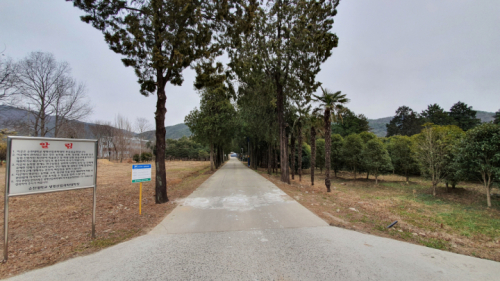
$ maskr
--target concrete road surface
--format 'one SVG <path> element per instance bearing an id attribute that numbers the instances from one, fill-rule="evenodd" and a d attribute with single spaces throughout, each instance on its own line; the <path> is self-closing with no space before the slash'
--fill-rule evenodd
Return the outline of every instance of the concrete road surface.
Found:
<path id="1" fill-rule="evenodd" d="M 325 280 L 500 280 L 500 263 L 451 253 L 380 237 L 360 233 L 330 226 L 291 198 L 271 183 L 233 158 L 187 198 L 159 225 L 148 234 L 84 257 L 80 257 L 14 277 L 10 280 Z"/>

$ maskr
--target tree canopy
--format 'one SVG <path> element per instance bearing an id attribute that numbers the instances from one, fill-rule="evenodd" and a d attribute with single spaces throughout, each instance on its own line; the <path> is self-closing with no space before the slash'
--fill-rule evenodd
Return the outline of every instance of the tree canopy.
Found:
<path id="1" fill-rule="evenodd" d="M 139 1 L 105 0 L 74 0 L 74 5 L 85 12 L 81 19 L 104 33 L 105 40 L 113 51 L 124 56 L 122 60 L 125 66 L 133 67 L 137 76 L 141 94 L 147 96 L 156 92 L 157 100 L 155 116 L 156 124 L 156 147 L 157 155 L 156 159 L 155 196 L 156 203 L 163 203 L 168 201 L 165 165 L 164 159 L 165 145 L 166 84 L 181 85 L 183 81 L 182 71 L 194 62 L 220 55 L 228 40 L 249 29 L 253 12 L 256 8 L 256 4 L 253 0 L 247 1 L 197 1 L 191 0 L 185 1 L 177 0 L 167 1 L 161 0 Z"/>
<path id="2" fill-rule="evenodd" d="M 445 112 L 443 108 L 442 108 L 437 104 L 430 104 L 426 110 L 425 110 L 420 114 L 422 118 L 425 123 L 432 123 L 436 125 L 452 125 L 454 121 L 452 117 L 450 116 L 448 112 Z"/>
<path id="3" fill-rule="evenodd" d="M 487 206 L 491 207 L 491 194 L 492 183 L 500 178 L 500 126 L 492 123 L 484 123 L 477 127 L 468 131 L 458 147 L 458 152 L 456 157 L 456 161 L 459 165 L 462 173 L 471 175 L 482 182 L 486 192 L 487 198 Z"/>
<path id="4" fill-rule="evenodd" d="M 496 113 L 495 111 L 494 119 L 493 123 L 496 124 L 500 124 L 500 111 L 499 109 Z"/>
<path id="5" fill-rule="evenodd" d="M 280 164 L 282 169 L 281 178 L 282 182 L 288 182 L 288 136 L 290 124 L 286 121 L 287 105 L 291 104 L 290 100 L 298 100 L 309 97 L 319 85 L 315 77 L 320 70 L 320 66 L 331 54 L 331 50 L 338 45 L 338 37 L 332 32 L 333 18 L 337 13 L 338 0 L 328 1 L 311 1 L 299 0 L 295 1 L 275 0 L 263 1 L 261 6 L 255 11 L 255 19 L 252 32 L 248 34 L 233 38 L 233 48 L 229 50 L 230 65 L 242 82 L 247 83 L 255 77 L 255 72 L 267 82 L 267 88 L 273 91 L 275 95 L 273 103 L 276 108 L 276 115 L 278 131 L 278 141 L 280 148 Z"/>
<path id="6" fill-rule="evenodd" d="M 389 124 L 386 125 L 387 129 L 387 137 L 398 135 L 413 136 L 411 135 L 417 134 L 422 130 L 421 125 L 422 123 L 419 114 L 414 111 L 410 108 L 406 106 L 402 106 L 397 109 L 396 114 Z"/>
<path id="7" fill-rule="evenodd" d="M 473 107 L 468 105 L 464 103 L 459 101 L 450 108 L 450 116 L 453 120 L 453 124 L 457 126 L 463 130 L 466 131 L 473 128 L 481 123 L 480 119 L 476 118 L 476 113 L 478 113 L 471 108 Z"/>
<path id="8" fill-rule="evenodd" d="M 345 108 L 341 114 L 341 118 L 338 118 L 337 122 L 332 123 L 332 130 L 331 128 L 333 134 L 338 134 L 344 137 L 351 134 L 357 134 L 366 131 L 370 131 L 369 123 L 367 117 L 362 114 L 356 115 L 354 112 L 347 108 Z"/>
<path id="9" fill-rule="evenodd" d="M 228 146 L 235 132 L 236 124 L 236 111 L 231 101 L 233 99 L 232 88 L 226 84 L 227 78 L 226 74 L 221 63 L 217 63 L 214 67 L 211 62 L 201 64 L 196 67 L 197 76 L 195 83 L 195 87 L 199 89 L 201 97 L 200 109 L 195 109 L 188 114 L 185 118 L 185 122 L 193 134 L 193 138 L 199 142 L 210 146 L 211 169 L 214 170 L 214 161 L 213 157 L 214 149 L 214 145 L 217 149 L 219 159 L 223 153 L 225 145 L 227 153 L 229 150 Z M 215 166 L 218 167 L 222 161 L 216 161 Z"/>

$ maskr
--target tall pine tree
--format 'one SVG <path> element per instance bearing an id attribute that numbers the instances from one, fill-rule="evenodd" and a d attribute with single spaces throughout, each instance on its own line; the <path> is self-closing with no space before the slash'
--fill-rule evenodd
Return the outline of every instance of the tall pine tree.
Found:
<path id="1" fill-rule="evenodd" d="M 264 2 L 255 13 L 255 19 L 251 36 L 241 36 L 233 38 L 233 48 L 229 53 L 232 67 L 241 79 L 247 73 L 256 68 L 262 69 L 266 75 L 273 83 L 273 89 L 276 95 L 276 102 L 280 150 L 281 181 L 289 182 L 288 167 L 288 160 L 286 127 L 290 125 L 285 122 L 285 114 L 287 99 L 300 100 L 300 95 L 309 95 L 316 90 L 319 85 L 315 80 L 317 74 L 320 70 L 320 66 L 331 54 L 331 50 L 338 45 L 338 37 L 331 32 L 334 17 L 337 13 L 336 9 L 340 0 L 320 1 L 292 0 L 269 0 Z"/>
<path id="2" fill-rule="evenodd" d="M 453 124 L 457 126 L 463 130 L 466 131 L 475 127 L 481 123 L 480 119 L 476 118 L 476 113 L 478 113 L 471 108 L 473 107 L 468 105 L 464 103 L 459 101 L 450 108 L 450 116 L 453 120 Z"/>
<path id="3" fill-rule="evenodd" d="M 406 106 L 402 106 L 397 109 L 395 117 L 391 120 L 389 124 L 386 125 L 387 129 L 387 137 L 395 135 L 402 135 L 411 136 L 420 132 L 422 128 L 421 127 L 422 122 L 420 116 L 414 111 L 410 108 Z"/>
<path id="4" fill-rule="evenodd" d="M 425 123 L 432 123 L 436 125 L 452 125 L 453 123 L 453 118 L 451 118 L 448 112 L 445 112 L 443 108 L 442 108 L 437 104 L 433 104 L 428 106 L 427 110 L 422 111 L 421 116 L 424 120 Z"/>
<path id="5" fill-rule="evenodd" d="M 256 6 L 254 0 L 224 1 L 166 0 L 132 1 L 114 0 L 73 0 L 74 5 L 85 12 L 81 19 L 104 33 L 105 40 L 113 51 L 124 56 L 122 60 L 125 66 L 134 68 L 140 87 L 140 93 L 145 96 L 156 93 L 157 99 L 155 116 L 156 134 L 156 152 L 155 199 L 156 203 L 163 203 L 168 201 L 165 165 L 165 146 L 166 84 L 181 85 L 183 81 L 182 71 L 198 60 L 221 54 L 225 38 L 237 36 L 238 33 L 249 29 L 249 23 Z"/>

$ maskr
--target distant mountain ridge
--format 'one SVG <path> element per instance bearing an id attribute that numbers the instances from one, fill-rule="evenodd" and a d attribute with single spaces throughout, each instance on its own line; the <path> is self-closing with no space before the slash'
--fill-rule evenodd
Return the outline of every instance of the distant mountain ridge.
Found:
<path id="1" fill-rule="evenodd" d="M 0 129 L 14 129 L 18 136 L 28 136 L 28 133 L 26 124 L 35 121 L 34 116 L 24 109 L 6 105 L 0 105 Z M 96 124 L 80 121 L 72 121 L 80 125 L 82 130 L 82 138 L 87 139 L 92 139 L 92 134 L 89 127 Z M 55 124 L 55 117 L 50 115 L 46 117 L 48 121 L 46 124 L 48 128 L 53 128 Z M 46 137 L 53 137 L 54 135 L 53 130 L 49 130 L 46 135 Z M 24 121 L 19 123 L 18 121 Z M 16 130 L 15 128 L 19 128 Z"/>
<path id="2" fill-rule="evenodd" d="M 179 139 L 183 137 L 184 136 L 188 137 L 192 135 L 191 131 L 190 131 L 188 126 L 183 123 L 182 123 L 171 126 L 167 126 L 165 127 L 166 131 L 165 138 L 168 139 Z M 139 136 L 143 136 L 145 139 L 150 140 L 154 140 L 155 136 L 156 130 L 151 130 L 138 135 Z"/>
<path id="3" fill-rule="evenodd" d="M 371 129 L 371 131 L 379 137 L 385 137 L 387 133 L 386 123 L 387 124 L 389 124 L 393 117 L 392 115 L 391 117 L 387 117 L 376 119 L 368 119 L 369 125 Z M 495 113 L 491 112 L 481 111 L 475 111 L 477 112 L 476 117 L 480 119 L 483 123 L 493 121 Z"/>
<path id="4" fill-rule="evenodd" d="M 4 125 L 9 123 L 10 120 L 28 119 L 32 119 L 33 117 L 27 114 L 27 111 L 23 109 L 5 105 L 0 105 L 0 130 L 4 127 L 8 128 L 10 125 Z M 183 123 L 171 126 L 166 126 L 166 139 L 179 139 L 184 136 L 188 137 L 192 135 L 188 127 Z M 90 127 L 95 124 L 91 122 L 84 122 L 76 121 L 84 125 L 84 138 L 92 138 L 92 134 L 90 130 Z M 155 136 L 155 130 L 151 130 L 153 131 L 148 131 L 142 134 L 133 134 L 137 136 L 143 135 L 148 140 L 154 140 Z M 47 137 L 53 137 L 52 131 L 47 134 Z M 17 132 L 19 136 L 28 135 L 21 132 Z M 49 124 L 50 128 L 54 125 L 52 120 Z"/>

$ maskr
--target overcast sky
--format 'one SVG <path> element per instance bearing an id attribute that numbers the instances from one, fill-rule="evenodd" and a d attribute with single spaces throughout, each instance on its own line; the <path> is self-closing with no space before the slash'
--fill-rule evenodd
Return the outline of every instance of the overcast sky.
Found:
<path id="1" fill-rule="evenodd" d="M 331 90 L 340 90 L 351 99 L 349 107 L 358 114 L 362 113 L 371 119 L 391 116 L 399 106 L 406 105 L 420 112 L 432 103 L 437 103 L 447 110 L 459 100 L 471 105 L 474 109 L 493 112 L 500 109 L 500 0 L 423 0 L 419 1 L 399 0 L 343 0 L 339 6 L 333 30 L 340 38 L 339 47 L 333 50 L 333 54 L 322 67 L 318 80 Z M 112 121 L 117 114 L 125 115 L 132 121 L 139 117 L 146 117 L 153 126 L 156 96 L 144 97 L 140 95 L 136 77 L 132 68 L 123 67 L 120 56 L 109 50 L 101 32 L 80 21 L 79 17 L 82 13 L 69 2 L 61 0 L 0 0 L 0 50 L 6 49 L 3 54 L 17 60 L 24 57 L 31 51 L 52 52 L 58 60 L 70 62 L 73 77 L 85 83 L 94 107 L 94 113 L 88 121 L 103 120 Z M 193 89 L 194 71 L 187 69 L 184 73 L 184 86 L 167 86 L 167 107 L 166 126 L 181 123 L 190 110 L 199 105 L 199 96 Z"/>

